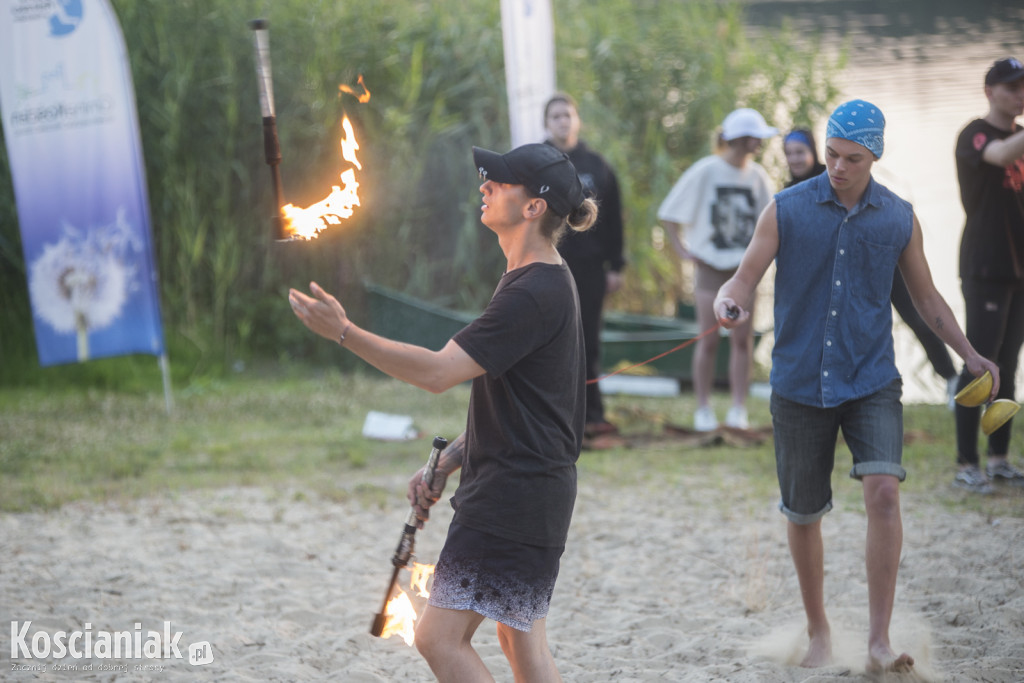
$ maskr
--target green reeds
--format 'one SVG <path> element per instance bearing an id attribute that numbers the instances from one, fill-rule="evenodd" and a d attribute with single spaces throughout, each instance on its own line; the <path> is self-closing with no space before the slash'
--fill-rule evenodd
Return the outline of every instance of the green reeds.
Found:
<path id="1" fill-rule="evenodd" d="M 505 264 L 499 248 L 479 222 L 479 194 L 468 148 L 475 144 L 503 150 L 509 145 L 500 12 L 493 0 L 388 0 L 373 3 L 207 0 L 113 0 L 128 47 L 142 132 L 164 322 L 176 384 L 223 372 L 239 360 L 303 358 L 324 363 L 331 352 L 300 333 L 284 299 L 287 288 L 316 280 L 340 296 L 356 320 L 366 320 L 360 284 L 366 278 L 461 309 L 482 308 Z M 657 250 L 650 237 L 656 209 L 676 178 L 695 159 L 709 152 L 715 125 L 736 105 L 756 106 L 777 127 L 821 113 L 832 102 L 837 58 L 821 55 L 813 43 L 787 29 L 762 38 L 749 35 L 740 6 L 713 2 L 554 1 L 558 85 L 580 101 L 584 137 L 614 164 L 623 186 L 630 267 L 625 290 L 615 295 L 615 308 L 652 314 L 672 310 L 681 292 L 676 258 Z M 276 209 L 263 151 L 250 19 L 268 18 L 285 200 L 304 206 L 324 198 L 345 167 L 338 150 L 341 117 L 349 115 L 359 140 L 361 205 L 353 217 L 309 244 L 273 244 L 269 219 Z M 11 361 L 0 365 L 0 383 L 38 382 L 9 168 L 0 163 L 0 349 Z M 360 74 L 373 96 L 365 105 L 338 91 L 339 83 L 354 86 Z M 768 143 L 765 164 L 782 179 L 780 144 Z"/>

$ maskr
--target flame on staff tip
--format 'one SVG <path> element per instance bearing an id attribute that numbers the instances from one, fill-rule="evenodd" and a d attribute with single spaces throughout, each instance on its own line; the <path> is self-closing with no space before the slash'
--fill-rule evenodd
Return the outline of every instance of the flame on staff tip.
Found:
<path id="1" fill-rule="evenodd" d="M 429 598 L 430 593 L 427 587 L 427 583 L 433 575 L 435 566 L 413 562 L 413 566 L 411 570 L 410 589 L 417 589 L 417 597 Z"/>
<path id="2" fill-rule="evenodd" d="M 339 93 L 345 93 L 350 94 L 356 97 L 360 103 L 365 103 L 370 100 L 371 94 L 365 85 L 362 74 L 359 74 L 357 81 L 358 85 L 363 88 L 363 94 L 357 94 L 352 87 L 345 84 L 338 85 Z"/>
<path id="3" fill-rule="evenodd" d="M 386 621 L 380 637 L 388 638 L 395 634 L 403 638 L 407 645 L 413 646 L 415 634 L 414 622 L 417 616 L 411 601 L 406 593 L 399 588 L 396 594 L 387 604 L 385 611 Z"/>
<path id="4" fill-rule="evenodd" d="M 398 588 L 394 597 L 389 600 L 384 611 L 386 620 L 380 638 L 388 638 L 393 635 L 398 635 L 410 646 L 414 645 L 415 628 L 414 623 L 418 616 L 410 598 L 402 589 Z M 413 562 L 410 580 L 410 589 L 415 589 L 417 597 L 428 598 L 430 594 L 427 585 L 434 572 L 434 565 L 429 565 Z"/>
<path id="5" fill-rule="evenodd" d="M 348 169 L 339 175 L 343 186 L 334 185 L 330 194 L 324 199 L 306 208 L 297 207 L 290 203 L 280 208 L 284 221 L 284 231 L 288 237 L 309 240 L 317 237 L 319 233 L 329 227 L 340 223 L 353 215 L 355 206 L 360 206 L 357 183 L 354 169 Z M 358 171 L 362 168 L 356 156 L 359 146 L 349 119 L 345 116 L 342 123 L 344 134 L 340 142 L 343 159 L 353 164 Z"/>
<path id="6" fill-rule="evenodd" d="M 353 164 L 357 169 L 361 170 L 361 165 L 356 156 L 356 152 L 360 147 L 355 137 L 353 129 L 347 116 L 343 118 L 342 125 L 344 132 L 344 136 L 340 142 L 343 159 Z"/>

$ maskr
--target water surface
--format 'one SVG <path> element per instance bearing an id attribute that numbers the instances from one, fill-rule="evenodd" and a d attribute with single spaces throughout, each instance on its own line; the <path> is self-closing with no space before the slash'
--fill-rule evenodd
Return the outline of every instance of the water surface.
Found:
<path id="1" fill-rule="evenodd" d="M 835 50 L 846 44 L 849 62 L 838 83 L 843 99 L 864 98 L 879 106 L 887 118 L 885 154 L 876 166 L 876 178 L 913 203 L 924 232 L 925 250 L 938 288 L 963 325 L 963 305 L 958 272 L 958 251 L 964 218 L 955 171 L 954 152 L 956 136 L 967 122 L 986 113 L 988 104 L 983 91 L 983 76 L 994 60 L 1012 55 L 1024 60 L 1024 2 L 964 1 L 920 1 L 746 0 L 748 23 L 754 31 L 780 26 L 784 19 L 806 35 L 822 35 L 824 49 Z M 905 399 L 909 402 L 937 402 L 944 398 L 944 383 L 934 375 L 921 347 L 897 316 L 896 337 L 897 362 L 905 383 Z M 822 120 L 815 129 L 820 147 L 825 126 Z M 956 367 L 963 366 L 954 355 Z M 1024 386 L 1020 375 L 1017 386 Z"/>

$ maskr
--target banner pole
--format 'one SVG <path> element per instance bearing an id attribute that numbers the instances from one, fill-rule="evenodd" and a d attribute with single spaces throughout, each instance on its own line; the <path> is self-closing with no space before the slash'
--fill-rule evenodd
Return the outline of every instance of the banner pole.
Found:
<path id="1" fill-rule="evenodd" d="M 165 351 L 158 358 L 158 362 L 161 370 L 164 392 L 165 406 L 168 417 L 173 413 L 173 400 L 171 391 L 171 387 L 169 365 L 169 360 Z"/>

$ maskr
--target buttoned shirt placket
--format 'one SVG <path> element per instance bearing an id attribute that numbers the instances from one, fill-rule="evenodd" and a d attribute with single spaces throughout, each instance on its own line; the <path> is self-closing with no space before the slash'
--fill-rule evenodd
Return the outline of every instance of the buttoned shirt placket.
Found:
<path id="1" fill-rule="evenodd" d="M 847 296 L 844 282 L 848 268 L 847 245 L 852 236 L 853 230 L 848 223 L 864 208 L 864 199 L 848 212 L 843 205 L 834 200 L 835 205 L 843 212 L 842 219 L 837 232 L 836 249 L 834 257 L 831 289 L 829 303 L 827 310 L 822 343 L 822 360 L 820 373 L 822 401 L 824 405 L 829 405 L 831 400 L 835 398 L 835 383 L 844 380 L 837 374 L 833 351 L 838 341 L 840 319 L 844 312 L 844 306 Z"/>

